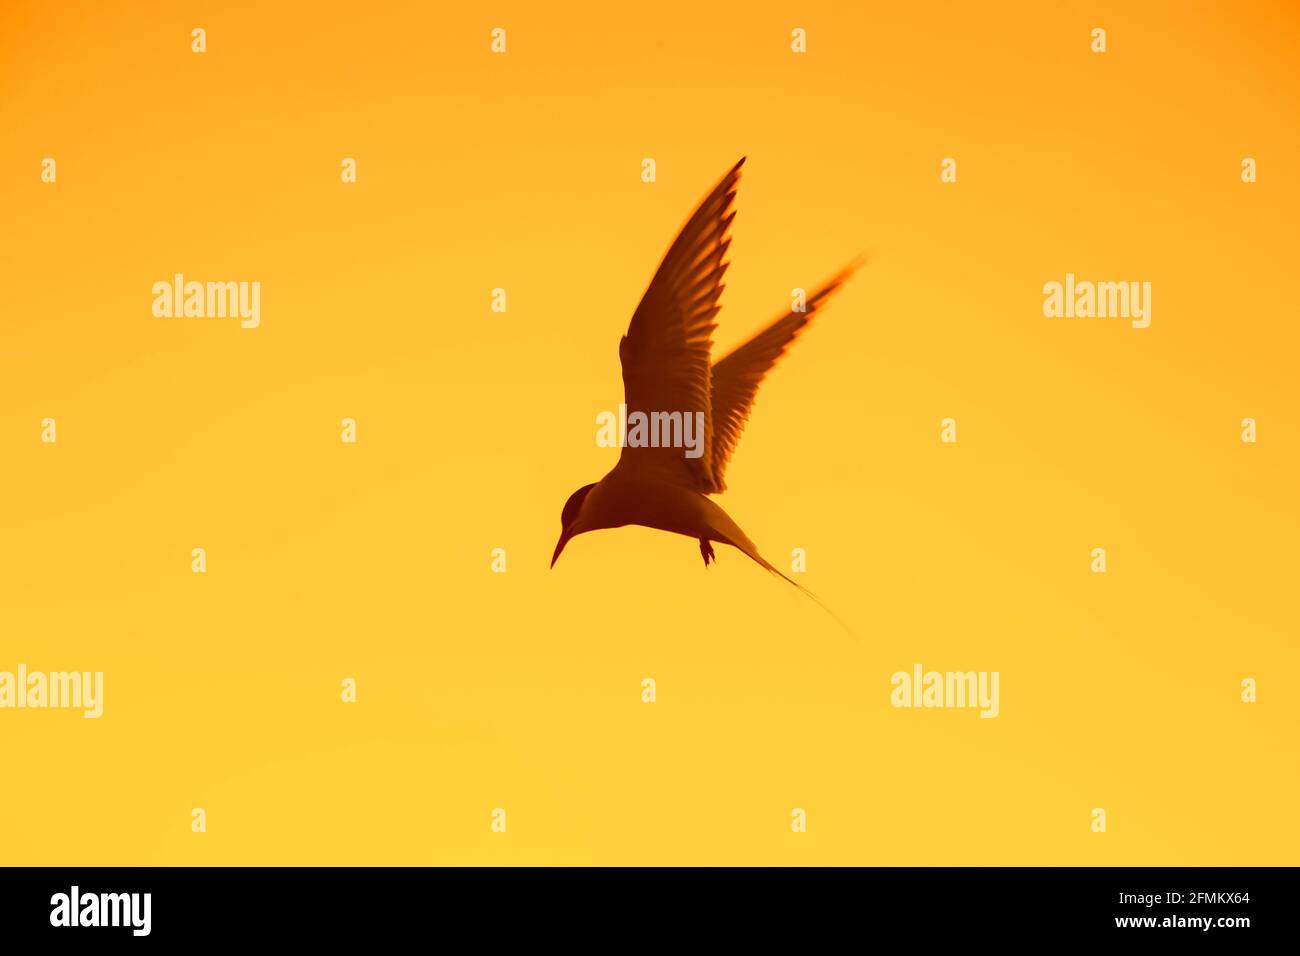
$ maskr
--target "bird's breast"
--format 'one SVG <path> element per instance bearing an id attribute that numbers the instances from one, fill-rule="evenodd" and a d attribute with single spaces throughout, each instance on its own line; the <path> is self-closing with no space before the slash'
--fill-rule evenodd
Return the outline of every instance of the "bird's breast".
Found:
<path id="1" fill-rule="evenodd" d="M 587 500 L 597 527 L 616 527 L 628 524 L 635 524 L 678 533 L 703 536 L 709 528 L 709 500 L 697 492 L 670 482 L 628 475 L 615 469 L 592 490 Z"/>

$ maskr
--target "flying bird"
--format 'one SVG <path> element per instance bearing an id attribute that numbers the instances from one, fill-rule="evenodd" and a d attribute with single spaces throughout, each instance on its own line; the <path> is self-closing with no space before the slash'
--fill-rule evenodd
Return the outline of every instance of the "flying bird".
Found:
<path id="1" fill-rule="evenodd" d="M 716 559 L 712 542 L 733 546 L 772 573 L 805 590 L 762 557 L 754 543 L 710 496 L 725 491 L 724 475 L 764 377 L 858 265 L 854 262 L 805 299 L 805 310 L 787 312 L 722 359 L 711 362 L 711 340 L 720 306 L 736 189 L 745 159 L 741 159 L 703 200 L 677 236 L 648 287 L 618 347 L 629 420 L 639 411 L 648 419 L 654 413 L 703 413 L 703 448 L 693 457 L 679 447 L 637 447 L 625 442 L 616 466 L 598 482 L 582 486 L 567 499 L 561 515 L 562 531 L 551 561 L 552 568 L 569 541 L 586 532 L 635 524 L 696 538 L 706 567 Z"/>

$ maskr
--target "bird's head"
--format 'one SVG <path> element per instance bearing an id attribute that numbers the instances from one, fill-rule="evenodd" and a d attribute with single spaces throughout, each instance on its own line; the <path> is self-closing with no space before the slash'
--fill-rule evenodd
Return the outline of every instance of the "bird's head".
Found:
<path id="1" fill-rule="evenodd" d="M 584 503 L 591 489 L 595 487 L 595 482 L 579 488 L 569 497 L 564 506 L 561 517 L 562 531 L 552 558 L 551 567 L 555 564 L 568 541 L 579 533 L 578 520 Z"/>

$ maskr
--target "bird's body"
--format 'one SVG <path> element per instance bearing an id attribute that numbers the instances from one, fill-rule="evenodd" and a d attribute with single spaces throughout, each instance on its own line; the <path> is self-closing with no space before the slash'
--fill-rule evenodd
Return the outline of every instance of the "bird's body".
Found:
<path id="1" fill-rule="evenodd" d="M 622 458 L 619 463 L 591 489 L 580 512 L 573 534 L 634 524 L 736 547 L 762 563 L 755 546 L 734 521 L 716 502 L 700 492 L 654 475 L 648 475 Z"/>
<path id="2" fill-rule="evenodd" d="M 628 414 L 698 416 L 704 423 L 703 444 L 692 453 L 671 443 L 626 444 L 615 467 L 598 482 L 583 487 L 571 495 L 562 512 L 562 533 L 552 560 L 552 567 L 569 540 L 585 532 L 634 524 L 698 539 L 706 567 L 714 556 L 710 542 L 732 545 L 769 571 L 790 580 L 767 561 L 733 519 L 707 495 L 725 491 L 724 474 L 761 381 L 821 306 L 849 275 L 851 266 L 806 298 L 802 308 L 789 311 L 718 362 L 711 362 L 711 340 L 725 270 L 734 195 L 743 158 L 702 202 L 670 248 L 635 313 L 619 346 Z"/>

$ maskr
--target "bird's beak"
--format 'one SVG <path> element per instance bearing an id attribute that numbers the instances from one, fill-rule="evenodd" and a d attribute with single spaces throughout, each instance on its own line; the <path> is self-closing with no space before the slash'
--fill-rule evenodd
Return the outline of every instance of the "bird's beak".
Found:
<path id="1" fill-rule="evenodd" d="M 559 539 L 553 555 L 550 567 L 553 568 L 564 548 L 571 536 L 566 528 L 562 533 Z"/>

